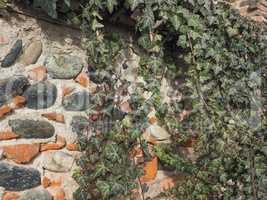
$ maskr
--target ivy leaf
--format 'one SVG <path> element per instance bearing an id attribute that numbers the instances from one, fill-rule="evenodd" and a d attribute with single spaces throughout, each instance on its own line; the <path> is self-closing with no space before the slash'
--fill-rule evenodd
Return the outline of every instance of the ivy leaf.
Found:
<path id="1" fill-rule="evenodd" d="M 187 46 L 187 39 L 186 35 L 181 35 L 180 37 L 179 35 L 178 45 L 184 48 L 188 47 Z"/>
<path id="2" fill-rule="evenodd" d="M 105 175 L 109 170 L 108 169 L 103 162 L 100 163 L 96 165 L 96 170 L 93 175 L 94 178 L 98 178 L 97 177 Z"/>
<path id="3" fill-rule="evenodd" d="M 113 162 L 117 162 L 121 160 L 119 154 L 119 147 L 117 145 L 113 144 L 107 144 L 107 146 L 105 148 L 105 154 L 108 160 L 112 161 Z"/>
<path id="4" fill-rule="evenodd" d="M 123 185 L 122 185 L 117 182 L 112 182 L 111 189 L 112 193 L 116 193 L 120 191 L 123 191 L 124 189 Z"/>
<path id="5" fill-rule="evenodd" d="M 71 7 L 71 3 L 70 0 L 64 0 L 64 3 L 69 7 Z"/>
<path id="6" fill-rule="evenodd" d="M 197 38 L 201 38 L 201 35 L 197 32 L 193 31 L 189 32 L 191 33 L 191 36 L 193 40 L 196 40 Z"/>
<path id="7" fill-rule="evenodd" d="M 107 182 L 103 181 L 97 181 L 96 185 L 98 190 L 99 190 L 104 198 L 106 198 L 110 195 L 111 189 L 110 191 L 110 186 Z"/>
<path id="8" fill-rule="evenodd" d="M 191 16 L 188 20 L 188 26 L 195 28 L 200 28 L 201 26 L 200 19 L 199 21 L 198 17 L 194 16 Z"/>
<path id="9" fill-rule="evenodd" d="M 115 0 L 107 0 L 107 8 L 110 14 L 111 13 L 112 13 L 114 9 L 114 8 L 117 4 L 117 1 Z"/>
<path id="10" fill-rule="evenodd" d="M 91 27 L 92 25 L 92 30 L 94 30 L 94 31 L 99 28 L 103 28 L 105 26 L 97 21 L 99 20 L 93 19 L 92 23 Z"/>
<path id="11" fill-rule="evenodd" d="M 141 30 L 145 30 L 147 29 L 151 30 L 154 24 L 154 15 L 153 11 L 151 7 L 146 7 L 144 10 L 145 15 L 143 16 L 142 17 L 138 23 L 138 25 Z"/>
<path id="12" fill-rule="evenodd" d="M 128 2 L 130 5 L 132 11 L 134 11 L 140 3 L 143 3 L 143 0 L 128 0 Z"/>
<path id="13" fill-rule="evenodd" d="M 170 17 L 170 20 L 173 26 L 176 31 L 180 29 L 179 28 L 181 24 L 181 20 L 179 16 L 175 15 L 174 15 Z"/>
<path id="14" fill-rule="evenodd" d="M 229 37 L 233 37 L 237 35 L 238 35 L 238 30 L 234 28 L 230 27 L 227 28 L 227 35 L 228 33 Z"/>

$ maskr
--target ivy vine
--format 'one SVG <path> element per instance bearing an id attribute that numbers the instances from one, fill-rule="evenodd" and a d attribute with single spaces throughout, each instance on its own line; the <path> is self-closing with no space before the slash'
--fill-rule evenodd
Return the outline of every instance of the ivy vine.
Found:
<path id="1" fill-rule="evenodd" d="M 80 187 L 77 193 L 76 199 L 119 199 L 133 194 L 133 189 L 138 187 L 138 177 L 142 174 L 139 168 L 133 164 L 129 157 L 130 150 L 138 143 L 146 151 L 146 142 L 140 138 L 147 124 L 146 118 L 150 108 L 154 107 L 161 125 L 165 127 L 172 136 L 172 143 L 168 145 L 156 145 L 154 151 L 163 165 L 176 171 L 181 171 L 187 174 L 186 179 L 177 185 L 170 195 L 176 199 L 263 199 L 266 194 L 266 128 L 266 120 L 263 114 L 263 107 L 264 101 L 261 97 L 264 63 L 266 56 L 266 26 L 258 24 L 240 16 L 238 12 L 230 8 L 228 4 L 221 2 L 202 0 L 195 1 L 187 0 L 128 0 L 124 1 L 110 0 L 105 1 L 96 0 L 88 1 L 83 10 L 82 21 L 82 28 L 88 39 L 85 45 L 88 51 L 90 65 L 93 69 L 92 78 L 109 85 L 110 91 L 116 92 L 116 83 L 120 78 L 114 67 L 116 58 L 123 49 L 138 49 L 141 62 L 137 72 L 143 77 L 146 84 L 138 85 L 136 92 L 132 95 L 130 103 L 135 112 L 123 117 L 120 121 L 116 121 L 111 115 L 112 127 L 104 134 L 97 135 L 86 141 L 83 149 L 85 153 L 79 162 L 81 170 L 76 176 Z M 183 146 L 184 142 L 193 138 L 198 140 L 194 147 L 197 156 L 196 160 L 191 161 L 177 153 L 177 147 Z M 173 97 L 168 104 L 164 103 L 159 90 L 162 78 L 166 78 L 172 87 Z M 108 30 L 110 24 L 125 27 L 130 34 L 130 38 L 124 39 L 115 33 L 111 34 Z M 152 92 L 152 96 L 148 100 L 143 98 L 143 92 Z M 183 111 L 190 113 L 185 119 L 179 119 Z M 106 76 L 107 72 L 111 76 L 118 77 L 115 82 Z M 125 125 L 125 118 L 133 123 Z M 116 107 L 114 102 L 108 106 Z M 103 109 L 104 105 L 97 105 Z"/>

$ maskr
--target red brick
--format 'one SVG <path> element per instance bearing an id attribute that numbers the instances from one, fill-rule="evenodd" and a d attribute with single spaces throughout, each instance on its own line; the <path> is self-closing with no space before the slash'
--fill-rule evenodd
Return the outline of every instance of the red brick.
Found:
<path id="1" fill-rule="evenodd" d="M 58 150 L 64 148 L 66 144 L 66 141 L 64 137 L 57 135 L 57 139 L 56 143 L 45 144 L 41 144 L 40 151 L 43 152 L 41 151 L 54 150 Z"/>
<path id="2" fill-rule="evenodd" d="M 50 113 L 46 113 L 42 114 L 42 116 L 50 120 L 56 121 L 57 122 L 64 123 L 65 121 L 64 115 L 63 114 L 55 113 L 57 112 L 52 112 Z"/>
<path id="3" fill-rule="evenodd" d="M 13 132 L 9 130 L 6 131 L 4 131 L 0 132 L 0 141 L 3 140 L 8 140 L 17 138 L 20 137 Z"/>
<path id="4" fill-rule="evenodd" d="M 39 154 L 40 145 L 38 144 L 18 144 L 16 145 L 12 145 L 3 147 L 3 152 L 5 157 L 12 160 L 17 163 L 19 164 L 23 164 L 28 163 Z"/>

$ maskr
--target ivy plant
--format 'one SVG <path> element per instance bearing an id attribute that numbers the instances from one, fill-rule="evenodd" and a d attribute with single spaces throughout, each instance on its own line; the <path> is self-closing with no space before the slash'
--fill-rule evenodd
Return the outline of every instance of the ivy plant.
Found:
<path id="1" fill-rule="evenodd" d="M 138 186 L 138 167 L 131 162 L 127 154 L 136 143 L 145 148 L 145 142 L 139 139 L 147 122 L 145 117 L 149 112 L 149 107 L 154 107 L 161 124 L 172 134 L 172 142 L 168 147 L 157 145 L 154 150 L 163 166 L 187 174 L 186 178 L 182 183 L 178 183 L 170 195 L 176 199 L 251 199 L 255 200 L 262 199 L 266 196 L 266 134 L 266 121 L 263 111 L 264 100 L 261 96 L 261 80 L 264 79 L 263 72 L 264 60 L 266 56 L 266 26 L 251 21 L 241 16 L 227 4 L 223 2 L 200 0 L 196 1 L 186 0 L 177 1 L 173 0 L 128 0 L 124 1 L 108 0 L 90 0 L 84 5 L 82 29 L 89 40 L 84 44 L 88 51 L 90 65 L 94 68 L 93 74 L 98 74 L 97 79 L 106 84 L 106 80 L 101 74 L 109 74 L 120 79 L 114 68 L 114 59 L 121 50 L 129 47 L 128 43 L 135 49 L 141 49 L 141 62 L 137 72 L 143 77 L 146 84 L 141 84 L 132 97 L 131 105 L 135 110 L 128 117 L 139 125 L 125 126 L 125 120 L 117 121 L 111 116 L 112 126 L 108 133 L 95 136 L 85 142 L 86 146 L 83 157 L 79 161 L 81 171 L 75 175 L 80 185 L 76 199 L 116 199 L 131 195 L 134 188 Z M 168 105 L 161 99 L 159 87 L 163 78 L 167 79 L 172 88 L 174 94 L 179 94 L 181 98 L 172 98 Z M 193 161 L 186 158 L 179 153 L 177 147 L 183 147 L 185 141 L 192 138 L 196 139 L 195 149 L 197 158 Z M 132 39 L 126 40 L 113 36 L 105 29 L 109 23 L 121 27 L 127 27 Z M 146 100 L 142 99 L 144 91 L 152 92 L 151 98 Z M 181 113 L 186 110 L 190 113 L 185 119 L 180 120 Z M 116 90 L 115 83 L 109 86 Z M 92 162 L 92 157 L 97 159 Z M 82 198 L 83 193 L 86 197 Z"/>

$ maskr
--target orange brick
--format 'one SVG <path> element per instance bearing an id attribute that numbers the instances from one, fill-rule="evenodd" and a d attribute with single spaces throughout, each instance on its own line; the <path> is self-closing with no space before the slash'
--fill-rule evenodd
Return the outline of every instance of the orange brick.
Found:
<path id="1" fill-rule="evenodd" d="M 12 110 L 8 105 L 4 105 L 0 107 L 0 118 L 7 114 L 8 112 L 9 114 Z"/>
<path id="2" fill-rule="evenodd" d="M 56 121 L 57 122 L 64 123 L 65 121 L 64 115 L 62 114 L 57 113 L 53 112 L 49 113 L 46 113 L 42 114 L 42 116 L 50 120 Z"/>
<path id="3" fill-rule="evenodd" d="M 76 77 L 75 81 L 84 87 L 88 87 L 89 85 L 89 79 L 86 73 L 82 72 Z"/>
<path id="4" fill-rule="evenodd" d="M 77 151 L 77 145 L 72 143 L 71 144 L 67 144 L 66 148 L 68 149 L 66 150 L 73 151 Z"/>
<path id="5" fill-rule="evenodd" d="M 65 200 L 65 193 L 63 189 L 61 188 L 60 187 L 53 197 L 53 200 Z"/>
<path id="6" fill-rule="evenodd" d="M 143 183 L 151 181 L 155 179 L 157 174 L 158 166 L 158 161 L 157 157 L 153 157 L 151 161 L 146 162 L 144 166 L 144 170 L 145 174 L 141 177 L 140 176 L 140 181 Z"/>
<path id="7" fill-rule="evenodd" d="M 41 152 L 49 150 L 58 150 L 64 148 L 66 144 L 66 141 L 64 137 L 57 135 L 57 139 L 56 143 L 45 144 L 41 144 L 40 150 Z"/>
<path id="8" fill-rule="evenodd" d="M 4 131 L 0 132 L 0 141 L 3 140 L 8 140 L 17 138 L 20 137 L 13 132 L 8 130 L 6 131 Z"/>
<path id="9" fill-rule="evenodd" d="M 16 109 L 21 107 L 25 104 L 26 100 L 25 97 L 21 96 L 17 96 L 12 99 L 12 104 L 11 102 L 10 106 L 12 109 Z"/>
<path id="10" fill-rule="evenodd" d="M 51 185 L 51 181 L 48 177 L 44 176 L 42 180 L 42 184 L 44 188 L 46 188 L 50 186 Z"/>
<path id="11" fill-rule="evenodd" d="M 20 197 L 19 196 L 17 192 L 5 192 L 3 196 L 3 199 L 1 200 L 16 200 Z"/>
<path id="12" fill-rule="evenodd" d="M 12 160 L 17 163 L 19 164 L 23 164 L 28 163 L 39 154 L 40 145 L 38 144 L 18 144 L 16 145 L 12 145 L 3 147 L 3 152 L 5 157 Z"/>
<path id="13" fill-rule="evenodd" d="M 58 180 L 52 180 L 50 186 L 51 187 L 55 188 L 56 187 L 60 187 L 61 185 L 61 179 L 56 179 Z"/>

